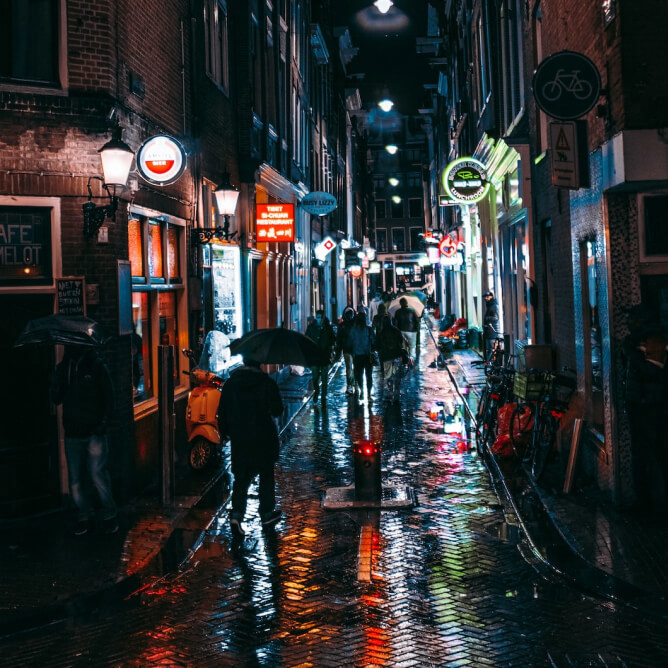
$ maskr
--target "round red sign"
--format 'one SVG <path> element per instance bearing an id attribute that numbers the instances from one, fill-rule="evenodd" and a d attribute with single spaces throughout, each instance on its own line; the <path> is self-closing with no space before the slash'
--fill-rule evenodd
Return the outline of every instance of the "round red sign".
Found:
<path id="1" fill-rule="evenodd" d="M 453 257 L 457 250 L 457 243 L 449 236 L 445 236 L 439 244 L 439 250 L 442 255 L 446 257 Z"/>
<path id="2" fill-rule="evenodd" d="M 161 185 L 172 183 L 180 177 L 186 166 L 186 154 L 184 149 L 178 141 L 167 135 L 158 135 L 150 138 L 142 145 L 137 154 L 137 165 L 139 174 L 149 182 Z"/>

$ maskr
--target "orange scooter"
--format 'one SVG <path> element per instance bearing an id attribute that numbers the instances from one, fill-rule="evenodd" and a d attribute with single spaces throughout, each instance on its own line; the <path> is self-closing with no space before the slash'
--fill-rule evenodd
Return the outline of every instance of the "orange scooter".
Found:
<path id="1" fill-rule="evenodd" d="M 204 370 L 198 367 L 193 351 L 188 349 L 183 349 L 183 353 L 188 357 L 191 362 L 192 367 L 190 372 L 184 370 L 183 373 L 189 375 L 197 384 L 189 393 L 187 402 L 185 422 L 189 448 L 189 454 L 188 459 L 190 467 L 195 471 L 203 471 L 220 452 L 222 444 L 218 426 L 218 415 L 223 379 L 212 372 Z"/>

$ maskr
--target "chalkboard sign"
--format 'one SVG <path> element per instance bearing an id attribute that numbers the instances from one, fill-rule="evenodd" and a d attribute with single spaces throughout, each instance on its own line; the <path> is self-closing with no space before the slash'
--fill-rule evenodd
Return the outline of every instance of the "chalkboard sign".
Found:
<path id="1" fill-rule="evenodd" d="M 85 288 L 85 277 L 63 277 L 61 278 L 56 278 L 56 286 L 57 312 L 68 315 L 86 315 Z"/>

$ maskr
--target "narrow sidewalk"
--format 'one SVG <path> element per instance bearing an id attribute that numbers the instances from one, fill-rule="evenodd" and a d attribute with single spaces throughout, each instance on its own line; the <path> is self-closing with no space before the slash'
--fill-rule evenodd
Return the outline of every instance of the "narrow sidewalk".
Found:
<path id="1" fill-rule="evenodd" d="M 567 454 L 552 458 L 541 485 L 536 485 L 519 461 L 501 460 L 487 452 L 483 454 L 500 477 L 527 529 L 542 535 L 531 540 L 537 549 L 545 548 L 543 557 L 550 561 L 559 560 L 551 566 L 560 571 L 569 570 L 568 576 L 580 584 L 587 584 L 600 595 L 642 609 L 668 617 L 668 529 L 668 515 L 635 515 L 618 509 L 577 469 L 571 493 L 563 493 Z M 471 363 L 480 360 L 480 355 L 474 350 L 456 350 L 446 360 L 446 368 L 474 415 L 478 398 L 485 382 L 484 369 Z M 545 544 L 555 539 L 545 539 L 545 525 L 541 528 L 532 515 L 534 508 L 526 502 L 526 496 L 534 496 L 542 506 L 545 519 L 551 523 L 567 550 Z M 588 566 L 600 573 L 592 575 Z"/>
<path id="2" fill-rule="evenodd" d="M 174 505 L 164 507 L 156 493 L 137 497 L 119 508 L 119 532 L 107 537 L 96 530 L 83 537 L 74 536 L 71 512 L 62 511 L 0 526 L 0 637 L 83 613 L 103 604 L 127 596 L 148 581 L 178 567 L 191 556 L 218 509 L 227 502 L 230 492 L 229 461 L 225 458 L 209 473 L 195 474 L 183 464 L 177 464 Z M 301 376 L 284 373 L 277 379 L 286 410 L 281 421 L 281 431 L 288 426 L 309 399 L 310 375 Z"/>

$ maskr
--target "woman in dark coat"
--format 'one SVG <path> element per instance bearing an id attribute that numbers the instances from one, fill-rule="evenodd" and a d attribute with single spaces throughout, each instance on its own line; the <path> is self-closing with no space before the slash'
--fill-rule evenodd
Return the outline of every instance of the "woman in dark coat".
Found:
<path id="1" fill-rule="evenodd" d="M 355 317 L 354 324 L 348 336 L 348 341 L 352 352 L 353 358 L 354 373 L 356 381 L 355 395 L 358 396 L 363 388 L 363 379 L 366 374 L 367 397 L 370 397 L 372 392 L 372 355 L 375 345 L 375 340 L 373 329 L 367 324 L 366 315 L 363 313 L 358 313 Z"/>

